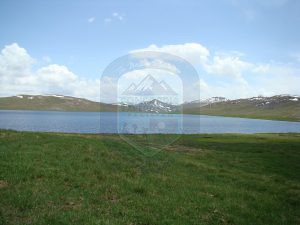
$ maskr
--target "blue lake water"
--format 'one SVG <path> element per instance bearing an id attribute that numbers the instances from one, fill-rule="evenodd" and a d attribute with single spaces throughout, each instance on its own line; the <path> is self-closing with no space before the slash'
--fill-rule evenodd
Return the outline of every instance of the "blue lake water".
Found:
<path id="1" fill-rule="evenodd" d="M 0 110 L 0 129 L 10 129 L 22 131 L 68 132 L 73 133 L 184 133 L 188 134 L 195 133 L 277 133 L 300 132 L 300 122 L 293 122 L 265 120 L 210 116 L 167 114 L 134 113 L 98 112 L 66 112 L 44 111 L 3 110 Z"/>

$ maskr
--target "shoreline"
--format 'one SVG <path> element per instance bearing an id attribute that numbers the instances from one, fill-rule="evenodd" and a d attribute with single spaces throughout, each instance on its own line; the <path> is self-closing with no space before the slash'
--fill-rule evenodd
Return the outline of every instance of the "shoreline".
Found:
<path id="1" fill-rule="evenodd" d="M 232 115 L 216 114 L 210 114 L 182 113 L 154 113 L 148 112 L 128 111 L 86 111 L 66 110 L 50 110 L 30 109 L 0 109 L 0 113 L 2 111 L 16 111 L 43 112 L 63 112 L 68 113 L 66 112 L 75 113 L 139 113 L 144 114 L 163 115 L 180 115 L 205 116 L 217 117 L 234 118 L 244 119 L 263 120 L 274 121 L 293 122 L 300 122 L 300 120 L 291 118 L 285 118 L 287 119 L 282 118 L 278 118 L 262 117 L 257 116 L 257 117 L 252 116 L 246 117 L 242 117 L 238 115 L 230 114 Z"/>

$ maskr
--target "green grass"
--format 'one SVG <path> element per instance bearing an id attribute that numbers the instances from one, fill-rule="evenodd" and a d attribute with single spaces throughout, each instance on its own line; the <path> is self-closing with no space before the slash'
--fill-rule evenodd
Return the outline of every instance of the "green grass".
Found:
<path id="1" fill-rule="evenodd" d="M 163 144 L 177 137 L 173 135 L 124 136 L 137 144 L 138 149 L 134 148 L 116 135 L 98 135 L 54 134 L 7 131 L 1 130 L 0 135 L 0 224 L 104 224 L 149 225 L 170 224 L 174 225 L 209 224 L 249 224 L 253 225 L 300 224 L 300 134 L 268 134 L 246 135 L 223 134 L 205 135 L 184 135 L 168 147 Z M 146 140 L 151 140 L 150 146 Z"/>

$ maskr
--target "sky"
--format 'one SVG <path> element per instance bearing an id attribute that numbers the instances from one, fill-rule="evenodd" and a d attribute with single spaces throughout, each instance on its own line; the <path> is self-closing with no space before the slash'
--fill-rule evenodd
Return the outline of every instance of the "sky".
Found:
<path id="1" fill-rule="evenodd" d="M 199 79 L 190 83 L 194 91 L 188 94 L 185 100 L 197 100 L 199 92 L 201 98 L 216 96 L 222 96 L 233 99 L 260 95 L 269 96 L 279 94 L 300 95 L 300 0 L 217 0 L 204 1 L 198 0 L 160 0 L 142 1 L 104 0 L 100 1 L 58 0 L 47 1 L 29 0 L 20 1 L 14 0 L 0 0 L 0 96 L 8 96 L 22 94 L 60 94 L 86 98 L 100 101 L 100 87 L 106 87 L 105 91 L 114 90 L 108 86 L 114 81 L 103 75 L 107 67 L 119 57 L 139 51 L 154 51 L 172 54 L 187 60 L 197 71 Z M 180 78 L 185 79 L 183 72 Z"/>

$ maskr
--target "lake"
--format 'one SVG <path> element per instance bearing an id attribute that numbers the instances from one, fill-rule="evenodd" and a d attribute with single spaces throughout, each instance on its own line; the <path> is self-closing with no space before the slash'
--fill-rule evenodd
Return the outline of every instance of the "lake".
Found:
<path id="1" fill-rule="evenodd" d="M 277 133 L 300 132 L 300 122 L 274 121 L 268 120 L 236 118 L 216 116 L 167 114 L 162 114 L 114 112 L 67 112 L 45 111 L 2 110 L 0 110 L 0 129 L 11 129 L 21 131 L 67 132 L 68 133 L 183 133 L 187 134 L 198 133 Z"/>

